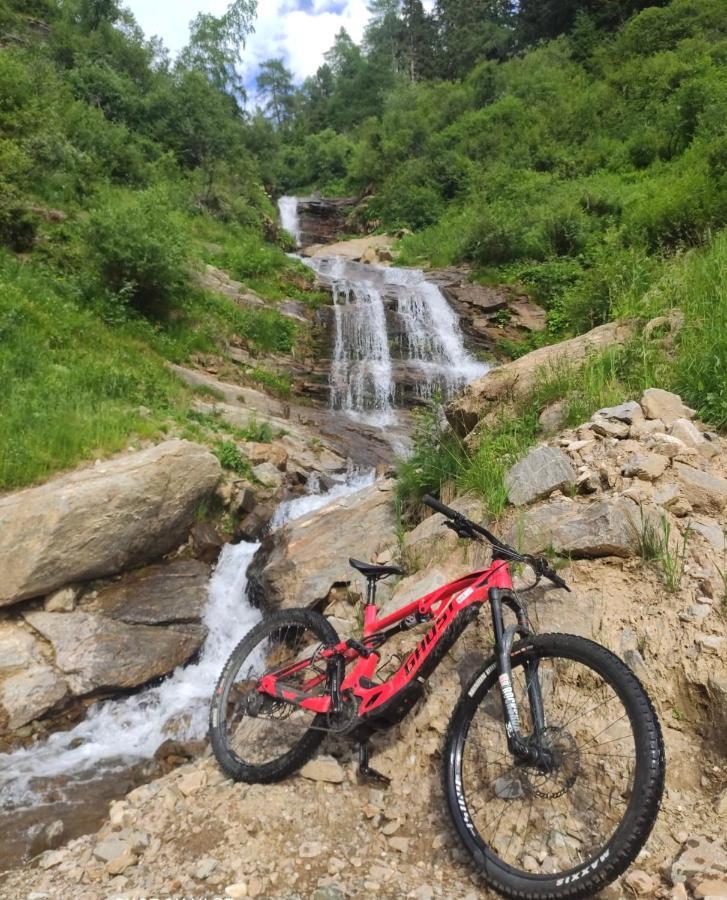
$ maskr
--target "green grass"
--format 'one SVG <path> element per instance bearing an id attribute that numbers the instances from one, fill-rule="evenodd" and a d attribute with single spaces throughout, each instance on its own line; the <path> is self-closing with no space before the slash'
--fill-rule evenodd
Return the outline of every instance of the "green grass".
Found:
<path id="1" fill-rule="evenodd" d="M 187 391 L 167 369 L 163 360 L 138 339 L 133 329 L 108 327 L 88 310 L 81 307 L 72 289 L 5 255 L 0 255 L 0 382 L 4 386 L 0 406 L 0 489 L 16 488 L 43 479 L 55 471 L 75 465 L 78 461 L 121 450 L 132 437 L 153 438 L 163 434 L 169 423 L 186 405 Z"/>
<path id="2" fill-rule="evenodd" d="M 262 367 L 258 367 L 249 370 L 245 373 L 246 377 L 251 381 L 264 387 L 269 393 L 282 398 L 286 398 L 290 397 L 292 389 L 292 376 L 286 372 L 280 372 L 276 373 Z"/>

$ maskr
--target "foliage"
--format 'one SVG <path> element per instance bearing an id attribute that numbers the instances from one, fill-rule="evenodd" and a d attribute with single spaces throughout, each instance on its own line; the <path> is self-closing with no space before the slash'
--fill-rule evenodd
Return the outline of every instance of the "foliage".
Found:
<path id="1" fill-rule="evenodd" d="M 245 477 L 251 477 L 251 469 L 249 461 L 242 455 L 235 442 L 231 440 L 225 440 L 218 443 L 214 448 L 214 452 L 223 468 Z"/>
<path id="2" fill-rule="evenodd" d="M 671 593 L 676 593 L 680 588 L 685 571 L 687 559 L 687 547 L 691 532 L 689 525 L 683 532 L 680 540 L 678 535 L 673 547 L 671 539 L 671 524 L 667 516 L 662 516 L 659 530 L 657 536 L 657 553 L 656 558 L 660 567 L 662 579 L 667 590 Z"/>
<path id="3" fill-rule="evenodd" d="M 185 248 L 185 237 L 179 217 L 174 215 L 162 193 L 153 189 L 131 194 L 114 192 L 104 197 L 92 211 L 84 227 L 84 238 L 98 279 L 96 293 L 104 291 L 118 304 L 131 306 L 141 314 L 156 318 L 164 315 L 179 302 L 189 285 L 188 269 L 189 263 Z"/>
<path id="4" fill-rule="evenodd" d="M 133 435 L 146 439 L 161 434 L 184 402 L 185 391 L 158 357 L 124 327 L 108 327 L 82 304 L 78 294 L 62 282 L 52 282 L 43 274 L 0 253 L 0 380 L 4 386 L 0 430 L 0 489 L 11 489 L 42 479 L 57 469 L 71 466 L 81 459 L 121 450 Z"/>

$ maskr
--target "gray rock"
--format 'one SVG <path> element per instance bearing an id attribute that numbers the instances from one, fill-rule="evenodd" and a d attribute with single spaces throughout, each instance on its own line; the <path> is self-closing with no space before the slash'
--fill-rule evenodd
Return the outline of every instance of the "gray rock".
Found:
<path id="1" fill-rule="evenodd" d="M 68 693 L 67 681 L 48 662 L 43 654 L 40 640 L 25 627 L 15 622 L 0 623 L 0 733 L 17 729 L 39 717 L 62 701 Z"/>
<path id="2" fill-rule="evenodd" d="M 675 466 L 684 492 L 695 510 L 707 512 L 714 511 L 719 512 L 724 509 L 727 504 L 727 480 L 676 461 Z"/>
<path id="3" fill-rule="evenodd" d="M 551 404 L 543 410 L 539 417 L 539 422 L 545 434 L 553 434 L 561 430 L 564 426 L 566 421 L 567 403 L 565 400 L 558 400 Z"/>
<path id="4" fill-rule="evenodd" d="M 340 498 L 326 507 L 294 521 L 277 530 L 265 539 L 248 572 L 249 581 L 261 604 L 268 607 L 295 606 L 312 606 L 326 598 L 334 585 L 361 582 L 361 577 L 349 564 L 349 557 L 354 556 L 364 560 L 372 559 L 382 546 L 394 542 L 395 524 L 393 482 L 385 481 Z"/>
<path id="5" fill-rule="evenodd" d="M 0 606 L 44 594 L 74 582 L 105 576 L 153 560 L 179 545 L 185 538 L 199 502 L 213 492 L 221 471 L 218 461 L 206 448 L 186 441 L 175 440 L 53 479 L 41 486 L 14 493 L 0 499 Z"/>
<path id="6" fill-rule="evenodd" d="M 47 596 L 44 601 L 44 609 L 48 612 L 68 612 L 73 610 L 80 592 L 78 587 L 72 586 L 58 590 Z"/>
<path id="7" fill-rule="evenodd" d="M 198 622 L 201 618 L 207 602 L 209 568 L 205 563 L 192 559 L 178 559 L 166 564 L 153 565 L 126 575 L 119 582 L 100 589 L 93 600 L 82 603 L 82 609 L 87 612 L 97 612 L 116 620 L 130 624 L 156 625 L 161 624 Z"/>
<path id="8" fill-rule="evenodd" d="M 599 435 L 606 437 L 610 437 L 620 439 L 624 439 L 628 437 L 630 432 L 630 427 L 625 423 L 610 419 L 598 416 L 594 416 L 590 424 L 590 428 Z"/>
<path id="9" fill-rule="evenodd" d="M 541 552 L 550 546 L 558 553 L 576 558 L 593 558 L 607 556 L 629 557 L 635 553 L 640 523 L 639 506 L 629 499 L 618 497 L 599 500 L 587 505 L 565 500 L 556 502 L 527 512 L 519 531 L 524 535 L 525 549 L 530 552 Z M 509 538 L 511 542 L 518 538 L 514 531 Z"/>
<path id="10" fill-rule="evenodd" d="M 116 836 L 111 837 L 102 841 L 96 845 L 93 852 L 95 857 L 105 862 L 109 862 L 123 855 L 129 848 L 127 843 Z"/>
<path id="11" fill-rule="evenodd" d="M 647 452 L 631 454 L 622 468 L 623 475 L 627 477 L 635 477 L 647 481 L 653 481 L 659 478 L 665 471 L 669 464 L 669 459 L 665 456 L 659 454 Z"/>
<path id="12" fill-rule="evenodd" d="M 674 436 L 661 433 L 655 433 L 646 438 L 645 444 L 653 451 L 670 459 L 688 453 L 688 447 L 680 440 Z"/>
<path id="13" fill-rule="evenodd" d="M 276 490 L 282 485 L 283 480 L 283 476 L 276 466 L 269 462 L 265 462 L 253 467 L 252 471 L 254 476 L 262 485 L 271 489 Z"/>
<path id="14" fill-rule="evenodd" d="M 716 550 L 720 552 L 724 552 L 726 547 L 727 535 L 727 529 L 713 519 L 706 519 L 701 521 L 695 519 L 691 523 L 691 528 L 703 536 L 712 546 Z"/>
<path id="15" fill-rule="evenodd" d="M 667 426 L 671 426 L 674 421 L 681 418 L 691 418 L 694 414 L 692 410 L 683 403 L 679 395 L 657 388 L 649 388 L 644 391 L 641 400 L 641 406 L 647 419 L 661 419 Z"/>
<path id="16" fill-rule="evenodd" d="M 686 446 L 694 449 L 702 456 L 706 459 L 710 459 L 719 453 L 719 443 L 706 439 L 702 433 L 692 422 L 685 418 L 681 418 L 674 421 L 670 429 L 670 435 L 682 441 Z"/>
<path id="17" fill-rule="evenodd" d="M 448 557 L 457 543 L 456 535 L 444 526 L 446 520 L 443 515 L 436 513 L 425 519 L 410 532 L 405 535 L 404 542 L 407 557 L 419 565 L 426 565 L 437 559 Z M 470 495 L 463 495 L 454 499 L 449 505 L 458 512 L 478 523 L 482 523 L 484 518 L 484 507 L 481 500 Z"/>
<path id="18" fill-rule="evenodd" d="M 69 613 L 28 612 L 24 614 L 25 620 L 54 646 L 56 666 L 64 673 L 71 691 L 78 696 L 102 688 L 131 688 L 168 673 L 191 657 L 200 648 L 206 631 L 201 625 L 178 625 L 164 628 L 155 626 L 131 625 L 102 616 L 77 610 Z"/>
<path id="19" fill-rule="evenodd" d="M 559 449 L 546 446 L 540 446 L 531 451 L 528 455 L 513 466 L 505 477 L 505 485 L 507 489 L 509 501 L 514 505 L 524 505 L 547 496 L 554 491 L 576 483 L 576 473 L 567 455 Z"/>
<path id="20" fill-rule="evenodd" d="M 323 782 L 341 784 L 344 779 L 344 773 L 343 769 L 336 759 L 330 756 L 323 755 L 312 759 L 301 768 L 299 774 L 307 779 L 319 782 Z"/>
<path id="21" fill-rule="evenodd" d="M 632 628 L 625 628 L 621 635 L 619 643 L 619 650 L 620 654 L 626 663 L 637 676 L 641 680 L 646 682 L 649 678 L 649 672 L 644 659 L 638 647 L 638 639 Z"/>
<path id="22" fill-rule="evenodd" d="M 635 422 L 644 420 L 643 413 L 640 404 L 635 401 L 629 401 L 613 407 L 604 408 L 598 411 L 597 416 L 626 423 L 630 425 Z"/>
<path id="23" fill-rule="evenodd" d="M 4 678 L 0 677 L 0 732 L 4 730 L 13 731 L 43 715 L 64 700 L 68 693 L 68 687 L 64 678 L 54 669 L 48 665 L 35 664 L 27 669 Z"/>
<path id="24" fill-rule="evenodd" d="M 553 587 L 548 583 L 543 582 L 525 595 L 528 599 L 529 613 L 537 631 L 542 633 L 555 632 L 574 634 L 591 639 L 597 635 L 600 619 L 597 602 L 591 594 L 580 592 L 570 593 Z"/>

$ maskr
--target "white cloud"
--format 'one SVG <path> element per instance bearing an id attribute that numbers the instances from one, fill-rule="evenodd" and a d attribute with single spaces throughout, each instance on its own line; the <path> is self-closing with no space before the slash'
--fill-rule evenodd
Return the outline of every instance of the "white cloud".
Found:
<path id="1" fill-rule="evenodd" d="M 298 82 L 313 74 L 323 61 L 323 55 L 331 46 L 338 31 L 344 27 L 355 41 L 361 41 L 368 18 L 367 0 L 259 0 L 255 32 L 249 39 L 243 54 L 242 74 L 246 82 L 252 86 L 259 64 L 266 59 L 282 57 Z M 189 23 L 200 10 L 218 15 L 226 9 L 229 0 L 157 0 L 151 3 L 146 0 L 126 0 L 126 4 L 134 14 L 147 36 L 159 35 L 174 56 L 187 43 Z M 425 0 L 425 7 L 432 9 L 435 0 Z"/>

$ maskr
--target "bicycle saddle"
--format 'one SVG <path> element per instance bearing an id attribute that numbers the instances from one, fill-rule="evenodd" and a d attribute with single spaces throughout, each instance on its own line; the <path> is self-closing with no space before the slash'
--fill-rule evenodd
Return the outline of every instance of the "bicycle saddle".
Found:
<path id="1" fill-rule="evenodd" d="M 406 575 L 405 570 L 397 566 L 389 565 L 378 565 L 364 562 L 351 558 L 349 561 L 350 565 L 359 571 L 367 578 L 382 578 L 391 575 Z"/>

